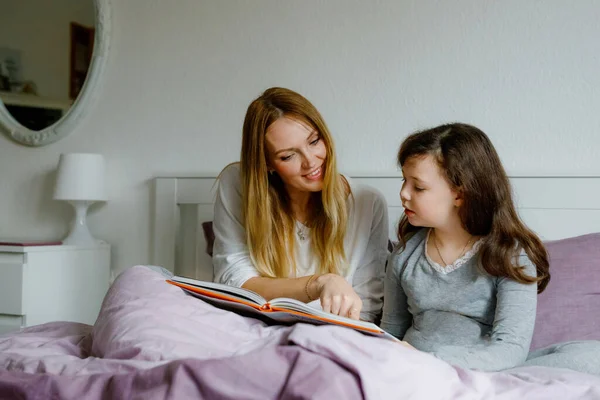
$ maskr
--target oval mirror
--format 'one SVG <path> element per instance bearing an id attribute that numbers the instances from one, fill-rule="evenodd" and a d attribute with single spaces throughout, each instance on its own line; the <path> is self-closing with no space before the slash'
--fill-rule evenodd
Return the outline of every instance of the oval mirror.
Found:
<path id="1" fill-rule="evenodd" d="M 30 146 L 40 146 L 52 143 L 68 135 L 74 128 L 76 124 L 92 106 L 105 65 L 109 46 L 110 28 L 110 0 L 37 0 L 27 1 L 3 2 L 0 11 L 0 128 L 16 142 Z"/>

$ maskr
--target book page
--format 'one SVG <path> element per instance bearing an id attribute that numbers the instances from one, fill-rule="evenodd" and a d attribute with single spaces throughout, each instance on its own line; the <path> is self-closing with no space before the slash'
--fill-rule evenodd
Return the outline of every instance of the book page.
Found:
<path id="1" fill-rule="evenodd" d="M 266 303 L 266 300 L 258 294 L 252 291 L 245 289 L 217 283 L 205 281 L 201 281 L 189 278 L 175 276 L 170 279 L 175 282 L 177 282 L 206 289 L 217 292 L 227 294 L 234 297 L 238 297 L 255 303 L 262 306 Z"/>
<path id="2" fill-rule="evenodd" d="M 355 326 L 377 331 L 383 331 L 376 325 L 366 321 L 357 320 L 325 312 L 325 311 L 310 306 L 300 301 L 289 298 L 277 298 L 270 301 L 269 304 L 273 307 L 280 309 L 299 312 L 309 314 L 321 318 L 339 322 L 343 324 Z"/>

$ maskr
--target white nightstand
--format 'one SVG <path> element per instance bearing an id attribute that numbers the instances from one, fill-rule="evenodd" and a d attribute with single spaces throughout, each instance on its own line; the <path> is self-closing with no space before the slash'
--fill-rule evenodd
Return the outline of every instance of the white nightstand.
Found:
<path id="1" fill-rule="evenodd" d="M 110 246 L 104 242 L 97 245 L 87 246 L 0 246 L 0 334 L 29 326 L 52 321 L 72 321 L 93 324 L 97 317 L 101 304 L 109 286 L 110 272 Z"/>

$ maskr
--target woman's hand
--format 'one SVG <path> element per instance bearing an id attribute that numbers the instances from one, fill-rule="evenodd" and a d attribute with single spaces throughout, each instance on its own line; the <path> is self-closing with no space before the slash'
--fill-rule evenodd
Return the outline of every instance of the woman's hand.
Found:
<path id="1" fill-rule="evenodd" d="M 310 283 L 313 287 L 310 293 L 316 293 L 320 299 L 321 305 L 324 311 L 337 315 L 343 316 L 358 320 L 360 317 L 360 312 L 362 308 L 362 302 L 360 298 L 353 289 L 351 285 L 342 276 L 335 274 L 325 274 L 317 277 Z"/>

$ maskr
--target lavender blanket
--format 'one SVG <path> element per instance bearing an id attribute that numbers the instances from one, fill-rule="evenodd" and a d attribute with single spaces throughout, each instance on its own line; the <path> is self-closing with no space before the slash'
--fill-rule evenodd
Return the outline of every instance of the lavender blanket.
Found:
<path id="1" fill-rule="evenodd" d="M 412 399 L 600 399 L 600 378 L 567 370 L 539 367 L 524 367 L 501 373 L 486 373 L 456 368 L 432 356 L 383 339 L 369 337 L 345 328 L 299 324 L 292 327 L 267 326 L 262 322 L 218 309 L 186 294 L 178 288 L 165 283 L 162 274 L 138 265 L 122 273 L 111 287 L 95 325 L 57 322 L 31 327 L 15 334 L 0 336 L 0 398 L 39 399 L 51 398 L 70 399 L 179 399 L 194 398 L 227 399 L 323 398 Z"/>

